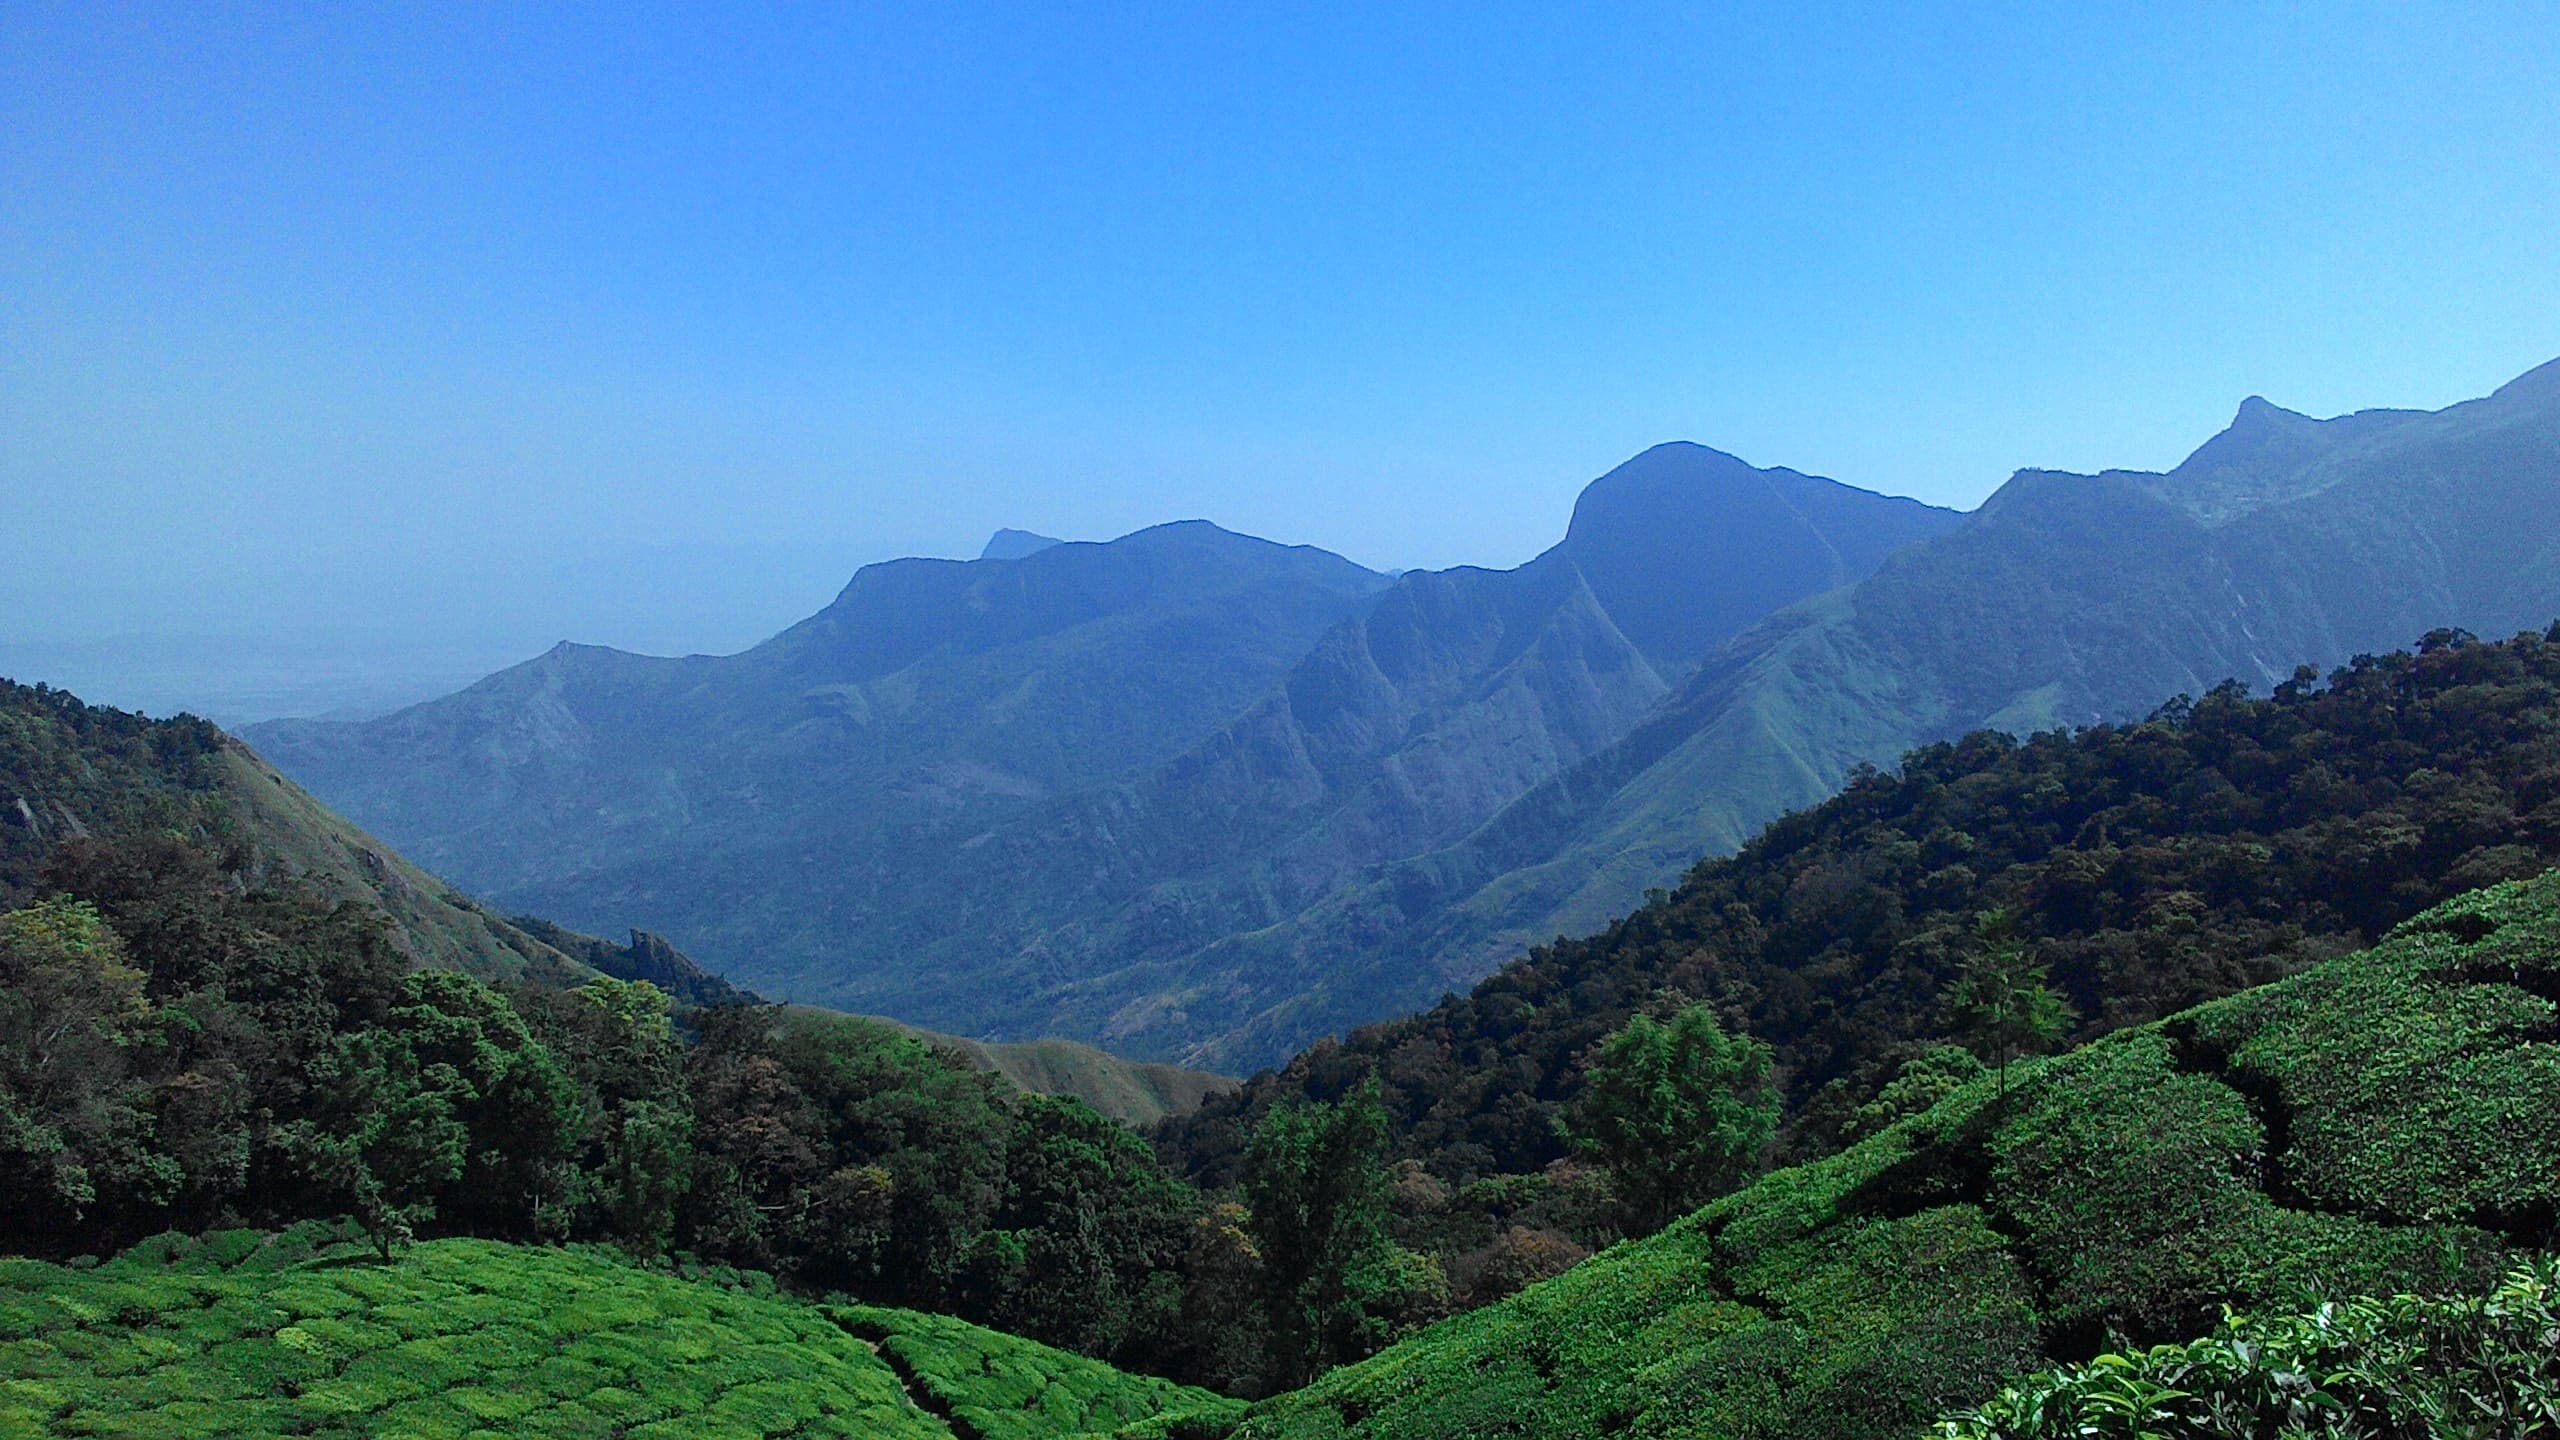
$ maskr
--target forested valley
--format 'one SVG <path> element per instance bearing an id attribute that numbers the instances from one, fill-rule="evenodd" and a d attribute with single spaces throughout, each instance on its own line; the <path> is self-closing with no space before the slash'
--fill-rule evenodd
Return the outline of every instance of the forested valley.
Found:
<path id="1" fill-rule="evenodd" d="M 1621 1242 L 1702 1234 L 1683 1216 L 1737 1192 L 1768 1197 L 1846 1163 L 1844 1195 L 1883 1185 L 1992 1205 L 1980 1175 L 2019 1162 L 2008 1136 L 2055 1083 L 2036 1058 L 2351 960 L 2435 904 L 2560 863 L 2560 628 L 2491 642 L 2453 631 L 2252 697 L 2237 684 L 2169 703 L 2142 723 L 1932 745 L 1787 819 L 1596 937 L 1544 947 L 1421 1016 L 1355 1031 L 1143 1135 L 1071 1097 L 1028 1093 L 890 1025 L 698 986 L 685 998 L 569 960 L 612 956 L 602 941 L 495 968 L 427 964 L 390 914 L 299 880 L 226 791 L 223 766 L 246 752 L 199 720 L 151 721 L 22 685 L 0 694 L 0 753 L 18 814 L 1 828 L 0 1243 L 46 1269 L 35 1293 L 148 1240 L 171 1276 L 208 1263 L 176 1237 L 296 1233 L 305 1261 L 528 1272 L 505 1246 L 566 1247 L 675 1277 L 837 1305 L 831 1323 L 898 1367 L 906 1396 L 928 1394 L 918 1362 L 997 1331 L 1114 1365 L 1087 1389 L 1120 1421 L 1278 1434 L 1318 1411 L 1359 1433 L 1477 1433 L 1368 1425 L 1367 1368 L 1248 1419 L 1209 1396 L 1283 1396 L 1395 1343 L 1430 1346 L 1441 1322 L 1570 1271 L 1587 1287 L 1634 1262 Z M 2110 1336 L 2163 1341 L 2202 1333 L 2203 1315 L 2164 1306 L 2046 1320 L 2037 1343 L 1985 1352 L 1895 1401 L 1950 1408 L 2050 1360 L 2085 1359 Z M 2509 1246 L 2453 1240 L 2448 1269 L 2305 1270 L 2324 1287 L 2486 1284 L 2550 1222 L 2529 1196 L 2438 1205 L 2419 1194 L 2372 1213 L 2482 1221 Z M 51 1328 L 0 1310 L 0 1329 L 61 1354 Z M 2278 1304 L 2313 1292 L 2256 1282 L 2230 1292 Z M 2084 1397 L 2098 1381 L 2056 1372 L 2052 1393 Z M 914 1311 L 993 1328 L 934 1333 Z M 2171 1032 L 2219 1057 L 2242 1046 Z M 310 1381 L 336 1385 L 365 1351 Z"/>

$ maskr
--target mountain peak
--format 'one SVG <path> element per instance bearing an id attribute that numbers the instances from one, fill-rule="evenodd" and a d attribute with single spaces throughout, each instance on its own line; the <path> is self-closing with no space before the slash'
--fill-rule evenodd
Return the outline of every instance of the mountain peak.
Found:
<path id="1" fill-rule="evenodd" d="M 1955 514 L 1786 469 L 1762 469 L 1726 452 L 1686 440 L 1653 445 L 1592 482 L 1579 496 L 1561 549 L 1584 575 L 1626 637 L 1657 662 L 1685 667 L 1748 624 L 1805 596 L 1864 577 L 1893 549 L 1956 524 Z"/>
<path id="2" fill-rule="evenodd" d="M 2414 418 L 2419 411 L 2367 410 L 2325 419 L 2290 410 L 2253 395 L 2242 401 L 2230 424 L 2198 448 L 2151 488 L 2209 524 L 2222 523 L 2270 504 L 2295 498 L 2317 486 L 2317 466 L 2345 447 Z"/>
<path id="3" fill-rule="evenodd" d="M 983 560 L 1008 560 L 1019 559 L 1062 543 L 1059 539 L 1023 530 L 1011 528 L 1000 528 L 989 538 L 978 559 Z"/>

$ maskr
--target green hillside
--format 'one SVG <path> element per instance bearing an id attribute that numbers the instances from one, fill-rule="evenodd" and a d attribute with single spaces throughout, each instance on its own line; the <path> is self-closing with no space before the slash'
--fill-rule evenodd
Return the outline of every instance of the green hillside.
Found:
<path id="1" fill-rule="evenodd" d="M 1141 1127 L 1196 1111 L 1209 1097 L 1233 1093 L 1241 1083 L 1230 1077 L 1160 1063 L 1131 1061 L 1074 1041 L 1051 1039 L 1016 1042 L 980 1042 L 901 1025 L 904 1031 L 957 1056 L 978 1069 L 998 1074 L 1026 1093 L 1074 1096 L 1113 1120 Z"/>
<path id="2" fill-rule="evenodd" d="M 763 1277 L 726 1271 L 701 1280 L 640 1268 L 607 1253 L 456 1240 L 422 1244 L 388 1265 L 314 1227 L 275 1234 L 223 1231 L 195 1240 L 163 1236 L 95 1268 L 71 1269 L 29 1260 L 0 1260 L 0 1435 L 186 1440 L 294 1434 L 357 1437 L 576 1437 L 580 1440 L 735 1440 L 767 1436 L 841 1436 L 872 1440 L 1012 1440 L 1108 1431 L 1134 1421 L 1233 1403 L 950 1320 L 898 1311 L 833 1309 L 781 1297 Z"/>
<path id="3" fill-rule="evenodd" d="M 371 907 L 391 918 L 398 947 L 413 960 L 457 968 L 493 980 L 575 983 L 597 972 L 462 896 L 313 799 L 239 742 L 192 715 L 158 720 L 85 703 L 65 691 L 0 680 L 0 905 L 18 903 L 34 891 L 42 866 L 64 842 L 166 834 L 220 853 L 246 886 L 290 885 L 321 901 Z"/>
<path id="4" fill-rule="evenodd" d="M 1680 886 L 1591 937 L 1542 947 L 1458 997 L 1310 1051 L 1180 1125 L 1176 1141 L 1196 1173 L 1222 1174 L 1239 1124 L 1285 1098 L 1328 1098 L 1371 1076 L 1402 1131 L 1400 1149 L 1450 1181 L 1533 1172 L 1568 1153 L 1556 1129 L 1592 1044 L 1667 995 L 1703 1000 L 1776 1051 L 1791 1103 L 1788 1150 L 1798 1158 L 1827 1152 L 1904 1062 L 1952 1033 L 1943 997 L 1963 960 L 1978 915 L 2008 909 L 2084 1017 L 2078 1039 L 2158 1017 L 2370 944 L 2399 922 L 2460 892 L 2560 865 L 2560 629 L 2491 643 L 2439 632 L 2411 651 L 2362 658 L 2320 682 L 2299 677 L 2260 699 L 2224 688 L 2135 724 L 2014 739 L 1994 733 L 1929 747 L 1766 829 L 1738 854 L 1701 863 Z"/>
<path id="5" fill-rule="evenodd" d="M 1830 1159 L 1775 1173 L 1647 1240 L 1621 1245 L 1508 1301 L 1452 1320 L 1258 1409 L 1237 1434 L 1249 1437 L 1910 1436 L 1942 1412 L 1985 1400 L 2007 1379 L 2120 1342 L 2143 1344 L 2202 1335 L 2225 1306 L 2277 1310 L 2336 1295 L 2486 1288 L 2520 1251 L 2552 1247 L 2560 1174 L 2560 872 L 2459 898 L 2403 925 L 2381 945 L 2281 982 L 2112 1036 L 2015 1077 L 2005 1103 L 1980 1082 Z"/>

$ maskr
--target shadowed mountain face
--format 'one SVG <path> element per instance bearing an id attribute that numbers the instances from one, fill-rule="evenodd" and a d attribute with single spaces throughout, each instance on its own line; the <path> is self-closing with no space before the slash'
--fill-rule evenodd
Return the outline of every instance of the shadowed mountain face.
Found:
<path id="1" fill-rule="evenodd" d="M 995 532 L 986 545 L 978 558 L 982 560 L 1004 560 L 1019 559 L 1064 542 L 1032 532 L 1004 527 Z"/>
<path id="2" fill-rule="evenodd" d="M 1411 573 L 1390 584 L 1342 561 L 1193 526 L 1164 527 L 1106 545 L 1046 545 L 1016 560 L 898 562 L 865 570 L 829 610 L 739 657 L 660 660 L 567 646 L 458 695 L 367 724 L 276 723 L 250 732 L 280 764 L 438 869 L 506 904 L 590 927 L 644 925 L 756 989 L 976 1036 L 1075 1035 L 1147 1055 L 1207 1054 L 1243 1020 L 1294 998 L 1246 978 L 1209 990 L 1189 983 L 1201 955 L 1235 935 L 1290 920 L 1385 863 L 1455 844 L 1521 793 L 1606 750 L 1660 703 L 1711 648 L 1774 608 L 1859 579 L 1896 547 L 1954 525 L 1955 515 L 1683 444 L 1642 454 L 1585 491 L 1565 542 L 1519 570 Z M 1416 987 L 1407 983 L 1353 1002 L 1371 1019 Z"/>
<path id="3" fill-rule="evenodd" d="M 252 728 L 260 748 L 348 808 L 387 819 L 419 861 L 478 892 L 514 897 L 638 857 L 657 863 L 650 888 L 677 895 L 736 851 L 784 843 L 790 866 L 770 887 L 794 897 L 818 874 L 867 871 L 881 851 L 984 824 L 985 818 L 1179 752 L 1261 693 L 1329 626 L 1365 605 L 1383 580 L 1324 551 L 1270 545 L 1195 522 L 1149 529 L 1109 545 L 1056 545 L 1010 562 L 901 561 L 864 568 L 826 610 L 738 656 L 663 659 L 566 644 L 456 695 L 361 726 L 286 721 Z M 679 927 L 644 924 L 701 954 Z M 622 913 L 589 904 L 578 915 Z"/>
<path id="4" fill-rule="evenodd" d="M 1890 764 L 1911 746 L 1987 727 L 2019 733 L 2147 714 L 2165 694 L 2199 693 L 2230 677 L 2262 690 L 2304 663 L 2325 668 L 2448 625 L 2501 636 L 2560 617 L 2560 361 L 2479 400 L 2434 413 L 2375 411 L 2319 422 L 2252 400 L 2229 428 L 2169 475 L 2020 473 L 1958 531 L 1899 552 L 1860 585 L 1789 608 L 1723 648 L 1620 741 L 1532 789 L 1457 844 L 1379 868 L 1283 923 L 1215 946 L 1177 983 L 1214 991 L 1247 976 L 1266 993 L 1295 993 L 1194 1058 L 1261 1058 L 1376 1012 L 1365 998 L 1387 990 L 1418 1004 L 1417 975 L 1480 976 L 1530 943 L 1595 930 L 1703 856 L 1729 852 L 1770 819 L 1828 796 L 1859 763 Z"/>

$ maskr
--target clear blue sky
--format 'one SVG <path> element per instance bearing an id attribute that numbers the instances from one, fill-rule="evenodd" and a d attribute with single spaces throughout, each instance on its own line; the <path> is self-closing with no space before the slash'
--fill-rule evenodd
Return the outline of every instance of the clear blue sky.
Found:
<path id="1" fill-rule="evenodd" d="M 857 563 L 895 553 L 969 553 L 998 524 L 1091 538 L 1191 515 L 1389 567 L 1517 563 L 1556 538 L 1579 485 L 1645 444 L 1683 437 L 1882 490 L 1970 506 L 2018 467 L 2166 466 L 2253 393 L 2311 412 L 2454 402 L 2560 353 L 2560 5 L 989 6 L 104 5 L 15 0 L 0 20 L 0 611 L 20 632 L 53 636 L 359 623 L 393 643 L 465 631 L 502 650 L 568 635 L 657 648 L 731 646 L 819 604 Z"/>

